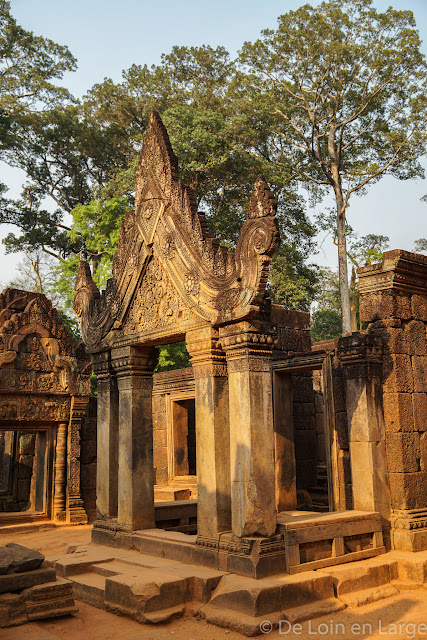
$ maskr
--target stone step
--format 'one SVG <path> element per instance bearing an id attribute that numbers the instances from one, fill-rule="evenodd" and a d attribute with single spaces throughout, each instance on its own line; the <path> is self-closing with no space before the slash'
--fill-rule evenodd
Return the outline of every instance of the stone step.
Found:
<path id="1" fill-rule="evenodd" d="M 154 486 L 154 497 L 155 501 L 167 501 L 182 500 L 186 500 L 190 499 L 191 495 L 190 489 L 186 488 L 174 488 L 170 486 L 166 487 L 162 487 Z"/>
<path id="2" fill-rule="evenodd" d="M 127 615 L 140 622 L 161 622 L 183 613 L 185 603 L 191 600 L 192 596 L 187 579 L 164 572 L 150 569 L 140 569 L 136 571 L 132 567 L 131 572 L 105 578 L 105 605 L 107 610 L 124 615 Z"/>
<path id="3" fill-rule="evenodd" d="M 327 574 L 332 578 L 337 597 L 349 606 L 356 607 L 390 597 L 399 594 L 398 589 L 390 583 L 394 576 L 394 561 L 388 558 L 382 561 L 377 558 L 355 562 L 345 565 L 320 569 L 317 572 Z"/>
<path id="4" fill-rule="evenodd" d="M 73 591 L 75 599 L 100 609 L 105 609 L 105 589 L 106 577 L 93 572 L 90 572 L 73 575 L 69 578 L 73 585 Z"/>

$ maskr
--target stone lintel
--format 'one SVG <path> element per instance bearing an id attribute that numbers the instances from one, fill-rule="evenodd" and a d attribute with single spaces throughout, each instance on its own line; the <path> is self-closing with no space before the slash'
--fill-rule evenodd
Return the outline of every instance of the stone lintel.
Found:
<path id="1" fill-rule="evenodd" d="M 359 291 L 362 296 L 367 293 L 378 292 L 389 290 L 399 291 L 409 295 L 414 294 L 425 294 L 427 290 L 427 256 L 422 255 L 402 250 L 393 250 L 383 253 L 383 262 L 376 264 L 366 266 L 358 269 L 359 283 Z"/>

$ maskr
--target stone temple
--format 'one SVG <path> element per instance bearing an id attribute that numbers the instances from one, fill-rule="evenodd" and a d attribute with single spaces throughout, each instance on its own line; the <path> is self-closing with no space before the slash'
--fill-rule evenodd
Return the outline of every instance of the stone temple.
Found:
<path id="1" fill-rule="evenodd" d="M 186 607 L 210 621 L 255 635 L 261 619 L 300 621 L 398 593 L 400 584 L 423 585 L 427 568 L 427 257 L 399 250 L 385 252 L 383 262 L 359 269 L 360 317 L 366 329 L 335 340 L 311 345 L 309 314 L 273 305 L 266 294 L 270 260 L 280 244 L 275 198 L 263 178 L 256 180 L 235 251 L 227 250 L 213 237 L 190 189 L 179 182 L 177 161 L 159 115 L 152 113 L 139 160 L 134 211 L 126 213 L 108 287 L 100 293 L 92 279 L 89 264 L 81 261 L 75 288 L 74 307 L 98 383 L 96 516 L 91 547 L 55 560 L 56 573 L 73 581 L 76 597 L 145 622 L 161 622 L 182 614 Z M 185 341 L 191 362 L 191 367 L 156 373 L 159 345 Z M 236 627 L 236 611 L 244 617 Z"/>

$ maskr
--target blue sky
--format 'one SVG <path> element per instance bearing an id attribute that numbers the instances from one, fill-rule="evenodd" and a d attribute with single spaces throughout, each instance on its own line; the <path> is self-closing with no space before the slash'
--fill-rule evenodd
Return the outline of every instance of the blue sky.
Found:
<path id="1" fill-rule="evenodd" d="M 131 0 L 67 0 L 11 0 L 12 14 L 23 27 L 67 46 L 78 60 L 78 72 L 67 74 L 63 82 L 77 96 L 82 96 L 91 86 L 107 77 L 119 82 L 122 70 L 134 64 L 154 64 L 159 62 L 162 53 L 168 53 L 174 45 L 223 45 L 231 54 L 235 54 L 244 42 L 256 39 L 262 29 L 275 27 L 278 16 L 306 3 L 296 0 L 188 0 L 155 2 L 146 0 L 135 2 Z M 419 200 L 427 191 L 427 180 L 404 182 L 386 176 L 377 184 L 372 186 L 366 196 L 354 199 L 348 213 L 349 221 L 353 228 L 361 234 L 376 233 L 390 236 L 391 248 L 412 249 L 415 238 L 427 237 L 427 205 Z M 427 56 L 427 0 L 375 0 L 376 9 L 385 10 L 390 4 L 399 9 L 413 10 L 423 41 L 423 50 Z M 11 277 L 19 257 L 4 255 L 4 248 L 0 244 L 0 281 L 5 285 Z M 1 166 L 1 180 L 11 186 L 11 193 L 16 194 L 24 176 L 17 170 Z M 336 267 L 335 247 L 327 240 L 322 243 L 322 249 L 314 261 Z M 5 229 L 0 229 L 0 238 L 5 235 Z"/>

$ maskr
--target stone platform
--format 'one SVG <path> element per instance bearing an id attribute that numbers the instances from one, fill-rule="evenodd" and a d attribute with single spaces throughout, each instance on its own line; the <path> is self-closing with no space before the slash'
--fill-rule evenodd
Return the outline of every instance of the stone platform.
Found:
<path id="1" fill-rule="evenodd" d="M 280 512 L 278 519 L 278 524 L 275 535 L 269 537 L 249 536 L 238 539 L 230 532 L 225 532 L 214 538 L 196 535 L 197 505 L 196 499 L 155 503 L 155 516 L 157 528 L 132 531 L 112 521 L 95 521 L 91 541 L 96 544 L 129 549 L 136 549 L 142 553 L 237 574 L 258 579 L 286 572 L 291 574 L 369 558 L 385 552 L 382 535 L 382 524 L 380 515 L 376 512 L 346 511 L 322 513 L 295 511 Z"/>
<path id="2" fill-rule="evenodd" d="M 129 616 L 142 623 L 162 623 L 188 613 L 205 618 L 208 622 L 238 631 L 248 636 L 259 635 L 261 621 L 270 620 L 275 627 L 283 620 L 295 623 L 334 613 L 348 606 L 355 607 L 396 595 L 402 590 L 415 589 L 427 585 L 427 552 L 418 553 L 390 552 L 367 560 L 291 575 L 287 574 L 257 580 L 141 553 L 91 544 L 87 546 L 77 547 L 73 553 L 47 558 L 48 564 L 55 568 L 58 575 L 72 581 L 75 598 L 98 608 Z"/>

